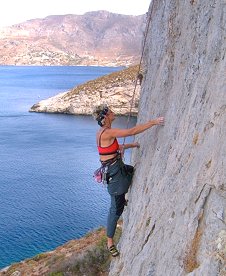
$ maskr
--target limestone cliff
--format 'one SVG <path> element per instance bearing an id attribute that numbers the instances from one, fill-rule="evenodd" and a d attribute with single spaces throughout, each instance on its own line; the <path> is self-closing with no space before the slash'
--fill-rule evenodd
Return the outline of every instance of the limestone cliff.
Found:
<path id="1" fill-rule="evenodd" d="M 226 165 L 226 48 L 226 2 L 222 0 L 210 0 L 206 1 L 192 0 L 183 1 L 175 0 L 152 0 L 148 14 L 150 21 L 143 59 L 145 71 L 139 106 L 138 124 L 160 115 L 165 116 L 165 127 L 154 127 L 136 137 L 142 147 L 133 152 L 132 160 L 136 167 L 133 185 L 128 195 L 129 205 L 124 215 L 123 233 L 120 242 L 120 258 L 114 260 L 111 265 L 110 275 L 133 276 L 169 276 L 186 275 L 209 276 L 226 275 L 226 179 L 225 175 Z"/>

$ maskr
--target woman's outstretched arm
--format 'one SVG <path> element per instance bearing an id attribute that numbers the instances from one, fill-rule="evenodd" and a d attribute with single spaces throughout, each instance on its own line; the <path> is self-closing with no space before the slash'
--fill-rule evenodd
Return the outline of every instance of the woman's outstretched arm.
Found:
<path id="1" fill-rule="evenodd" d="M 153 126 L 158 125 L 164 125 L 164 117 L 160 117 L 156 119 L 155 119 L 143 124 L 136 125 L 135 127 L 127 129 L 116 129 L 118 128 L 107 129 L 105 132 L 108 136 L 113 137 L 117 137 L 117 138 L 130 136 L 135 135 L 141 133 L 150 128 Z"/>

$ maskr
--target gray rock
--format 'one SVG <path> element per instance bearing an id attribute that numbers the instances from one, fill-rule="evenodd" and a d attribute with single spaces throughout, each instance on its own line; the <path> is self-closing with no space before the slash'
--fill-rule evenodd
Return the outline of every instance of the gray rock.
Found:
<path id="1" fill-rule="evenodd" d="M 151 18 L 143 58 L 144 76 L 139 107 L 138 124 L 159 116 L 165 116 L 165 127 L 155 127 L 135 137 L 142 147 L 133 151 L 132 162 L 137 165 L 132 186 L 128 195 L 130 203 L 124 214 L 123 231 L 119 246 L 121 252 L 120 257 L 113 260 L 109 276 L 143 276 L 147 275 L 164 276 L 190 275 L 203 276 L 225 275 L 226 259 L 225 221 L 226 203 L 226 80 L 226 46 L 225 42 L 226 32 L 226 2 L 222 0 L 197 1 L 153 0 L 147 16 Z"/>

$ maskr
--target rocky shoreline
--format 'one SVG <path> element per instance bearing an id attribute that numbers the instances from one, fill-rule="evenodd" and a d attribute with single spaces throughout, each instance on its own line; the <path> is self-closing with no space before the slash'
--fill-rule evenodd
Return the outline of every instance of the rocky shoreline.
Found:
<path id="1" fill-rule="evenodd" d="M 96 229 L 79 239 L 71 240 L 51 251 L 41 253 L 33 257 L 11 265 L 0 270 L 0 276 L 39 276 L 56 275 L 60 276 L 67 275 L 71 276 L 74 275 L 100 275 L 104 276 L 108 275 L 110 260 L 110 256 L 106 246 L 105 228 L 101 227 Z M 118 242 L 121 232 L 121 227 L 122 221 L 117 225 L 116 234 L 116 241 Z"/>
<path id="2" fill-rule="evenodd" d="M 136 85 L 136 79 L 138 71 L 138 66 L 136 65 L 123 70 L 106 75 L 78 86 L 69 91 L 57 94 L 57 95 L 39 102 L 35 104 L 30 108 L 29 112 L 54 113 L 77 115 L 91 115 L 94 106 L 103 103 L 107 103 L 114 111 L 118 115 L 128 115 L 131 109 L 131 115 L 137 115 L 138 109 L 140 90 L 140 85 Z"/>

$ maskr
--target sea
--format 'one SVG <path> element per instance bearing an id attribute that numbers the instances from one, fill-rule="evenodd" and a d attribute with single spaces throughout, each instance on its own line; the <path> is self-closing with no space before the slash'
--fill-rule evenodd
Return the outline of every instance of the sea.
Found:
<path id="1" fill-rule="evenodd" d="M 102 226 L 106 226 L 107 217 L 110 201 L 105 185 L 96 183 L 93 178 L 93 171 L 100 166 L 95 141 L 95 136 L 98 126 L 91 116 L 82 116 L 40 113 L 30 113 L 28 108 L 41 100 L 69 90 L 78 85 L 99 77 L 122 69 L 122 67 L 68 66 L 0 66 L 0 269 L 9 265 L 34 256 L 43 252 L 52 250 L 70 240 L 80 238 L 89 232 Z M 126 128 L 128 121 L 126 117 L 118 117 L 114 123 L 115 127 Z M 130 150 L 125 157 L 128 164 L 130 161 Z M 129 127 L 135 125 L 135 119 L 131 118 Z"/>

